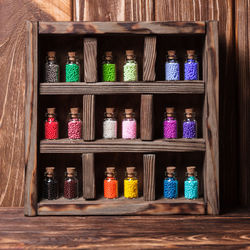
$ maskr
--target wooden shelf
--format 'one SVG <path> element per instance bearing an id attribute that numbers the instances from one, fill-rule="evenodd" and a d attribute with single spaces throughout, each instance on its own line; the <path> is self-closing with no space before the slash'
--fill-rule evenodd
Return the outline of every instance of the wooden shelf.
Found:
<path id="1" fill-rule="evenodd" d="M 116 139 L 114 140 L 100 139 L 95 141 L 87 142 L 81 140 L 77 140 L 73 141 L 68 139 L 48 140 L 40 140 L 40 153 L 94 153 L 117 152 L 168 152 L 166 151 L 179 152 L 206 151 L 205 140 L 200 138 L 201 139 L 175 139 L 165 140 L 161 139 L 152 141 L 143 141 L 139 139 L 133 140 Z"/>
<path id="2" fill-rule="evenodd" d="M 109 200 L 102 198 L 95 200 L 84 200 L 81 196 L 81 198 L 74 200 L 69 200 L 62 198 L 55 200 L 43 200 L 38 203 L 38 214 L 41 215 L 112 215 L 141 214 L 149 215 L 156 214 L 160 215 L 169 214 L 205 214 L 206 210 L 206 206 L 202 197 L 196 200 L 187 200 L 182 197 L 177 199 L 170 200 L 162 198 L 154 201 L 144 201 L 143 196 L 138 199 L 126 199 L 122 197 L 115 200 Z"/>
<path id="3" fill-rule="evenodd" d="M 107 82 L 87 83 L 83 82 L 71 83 L 67 82 L 53 83 L 40 83 L 40 95 L 67 95 L 90 94 L 100 95 L 103 94 L 132 94 L 136 93 L 147 94 L 204 94 L 205 88 L 204 81 L 159 81 L 155 82 L 137 82 L 133 83 L 121 82 Z"/>

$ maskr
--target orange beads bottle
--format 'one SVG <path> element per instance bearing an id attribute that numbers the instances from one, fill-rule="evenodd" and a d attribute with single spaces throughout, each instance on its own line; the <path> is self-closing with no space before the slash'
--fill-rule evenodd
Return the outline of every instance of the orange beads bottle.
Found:
<path id="1" fill-rule="evenodd" d="M 104 181 L 104 197 L 108 199 L 113 199 L 118 198 L 118 182 L 116 178 L 116 176 L 115 167 L 108 167 L 106 170 L 105 175 L 106 173 L 106 177 Z"/>

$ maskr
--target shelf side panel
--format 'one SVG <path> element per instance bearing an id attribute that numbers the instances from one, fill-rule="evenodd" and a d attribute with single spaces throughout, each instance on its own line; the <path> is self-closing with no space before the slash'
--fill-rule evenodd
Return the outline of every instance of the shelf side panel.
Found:
<path id="1" fill-rule="evenodd" d="M 97 39 L 95 38 L 85 38 L 84 41 L 84 78 L 85 82 L 96 82 L 97 80 Z"/>
<path id="2" fill-rule="evenodd" d="M 95 140 L 95 96 L 93 95 L 84 95 L 83 98 L 83 139 L 86 141 L 90 141 Z"/>
<path id="3" fill-rule="evenodd" d="M 144 174 L 144 178 L 143 183 L 144 183 L 143 192 L 144 200 L 147 201 L 151 201 L 155 200 L 155 154 L 144 154 L 143 157 L 143 161 L 144 171 L 143 169 Z"/>

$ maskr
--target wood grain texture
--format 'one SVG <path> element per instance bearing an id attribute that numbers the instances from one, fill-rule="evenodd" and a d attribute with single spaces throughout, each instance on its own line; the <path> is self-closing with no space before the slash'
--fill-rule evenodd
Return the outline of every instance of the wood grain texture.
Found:
<path id="1" fill-rule="evenodd" d="M 144 48 L 143 67 L 143 81 L 154 81 L 156 76 L 155 73 L 156 52 L 156 37 L 151 37 L 146 36 L 144 39 Z"/>
<path id="2" fill-rule="evenodd" d="M 95 38 L 84 38 L 84 78 L 85 82 L 96 82 L 97 80 L 97 39 Z"/>
<path id="3" fill-rule="evenodd" d="M 153 140 L 153 95 L 141 95 L 141 99 L 140 118 L 140 136 L 141 140 Z"/>
<path id="4" fill-rule="evenodd" d="M 145 201 L 151 201 L 155 200 L 155 155 L 153 154 L 144 154 L 143 157 L 143 174 L 144 172 L 143 183 L 144 187 L 143 188 L 143 197 Z"/>
<path id="5" fill-rule="evenodd" d="M 95 139 L 95 96 L 93 95 L 84 95 L 83 98 L 83 139 L 86 141 L 90 141 Z"/>
<path id="6" fill-rule="evenodd" d="M 82 161 L 83 185 L 83 198 L 86 199 L 95 199 L 96 194 L 95 185 L 95 173 L 94 158 L 94 154 L 82 154 Z"/>

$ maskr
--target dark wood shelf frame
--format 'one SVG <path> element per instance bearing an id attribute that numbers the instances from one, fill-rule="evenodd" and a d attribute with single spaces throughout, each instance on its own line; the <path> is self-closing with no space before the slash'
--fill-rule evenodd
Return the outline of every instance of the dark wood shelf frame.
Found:
<path id="1" fill-rule="evenodd" d="M 218 24 L 214 21 L 206 22 L 71 22 L 27 22 L 27 76 L 25 134 L 25 158 L 26 172 L 25 195 L 25 215 L 29 216 L 42 215 L 60 215 L 74 214 L 78 215 L 99 214 L 199 214 L 209 213 L 214 215 L 219 213 L 219 149 L 218 145 L 219 137 L 219 82 L 218 59 Z M 200 151 L 204 151 L 203 177 L 204 198 L 194 201 L 187 201 L 182 198 L 176 199 L 175 201 L 155 200 L 155 152 L 192 152 Z M 112 202 L 107 202 L 96 198 L 94 153 L 108 153 L 110 152 L 128 152 L 143 153 L 143 179 L 144 183 L 143 192 L 144 199 L 139 199 L 135 201 L 128 201 L 122 198 Z M 153 118 L 154 94 L 199 94 L 204 96 L 202 119 L 202 139 L 194 139 L 154 140 Z M 98 82 L 97 68 L 98 37 L 104 35 L 111 36 L 115 34 L 127 34 L 144 38 L 144 45 L 142 78 L 144 82 L 128 83 L 117 82 L 113 83 Z M 38 40 L 47 35 L 75 35 L 82 39 L 84 62 L 84 82 L 76 83 L 38 83 Z M 87 200 L 65 201 L 59 200 L 38 202 L 37 175 L 39 163 L 39 154 L 46 153 L 82 153 L 83 197 Z M 178 81 L 174 82 L 156 81 L 155 67 L 157 58 L 157 35 L 194 36 L 200 36 L 204 41 L 202 56 L 203 81 Z M 131 141 L 123 140 L 95 140 L 95 95 L 104 95 L 107 94 L 141 94 L 140 117 L 140 139 Z M 83 140 L 75 141 L 64 139 L 52 141 L 40 140 L 38 128 L 39 97 L 43 95 L 82 95 L 83 111 Z"/>

